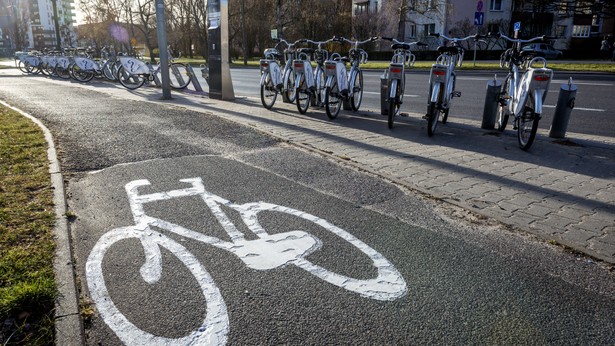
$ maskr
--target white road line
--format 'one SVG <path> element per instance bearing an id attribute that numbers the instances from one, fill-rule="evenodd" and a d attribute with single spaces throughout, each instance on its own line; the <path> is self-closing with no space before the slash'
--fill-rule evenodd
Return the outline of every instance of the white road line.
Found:
<path id="1" fill-rule="evenodd" d="M 605 112 L 607 110 L 601 109 L 586 108 L 580 107 L 576 107 L 573 109 L 587 111 L 601 112 Z M 556 106 L 554 105 L 543 105 L 543 107 L 548 108 L 556 108 Z"/>
<path id="2" fill-rule="evenodd" d="M 573 84 L 580 85 L 599 86 L 612 86 L 615 84 L 610 83 L 606 83 L 586 82 L 577 82 L 573 80 Z M 566 80 L 556 80 L 556 79 L 551 82 L 556 83 L 568 84 L 568 81 Z"/>
<path id="3" fill-rule="evenodd" d="M 363 91 L 364 94 L 368 94 L 379 95 L 381 94 L 378 92 L 373 92 Z M 408 97 L 415 98 L 419 97 L 419 95 L 416 95 L 404 94 L 404 97 Z"/>

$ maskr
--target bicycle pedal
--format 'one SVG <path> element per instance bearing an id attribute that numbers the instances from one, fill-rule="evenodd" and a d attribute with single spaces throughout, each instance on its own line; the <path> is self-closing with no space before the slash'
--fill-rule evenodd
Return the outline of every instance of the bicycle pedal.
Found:
<path id="1" fill-rule="evenodd" d="M 461 97 L 461 92 L 459 91 L 453 91 L 452 93 L 452 97 Z"/>

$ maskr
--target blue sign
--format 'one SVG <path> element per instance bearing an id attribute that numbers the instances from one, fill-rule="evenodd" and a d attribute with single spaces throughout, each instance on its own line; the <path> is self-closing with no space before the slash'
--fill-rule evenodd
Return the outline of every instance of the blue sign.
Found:
<path id="1" fill-rule="evenodd" d="M 474 23 L 474 25 L 479 26 L 483 25 L 484 21 L 484 13 L 482 12 L 475 12 Z"/>
<path id="2" fill-rule="evenodd" d="M 514 25 L 514 31 L 520 31 L 521 27 L 521 22 L 515 22 Z"/>

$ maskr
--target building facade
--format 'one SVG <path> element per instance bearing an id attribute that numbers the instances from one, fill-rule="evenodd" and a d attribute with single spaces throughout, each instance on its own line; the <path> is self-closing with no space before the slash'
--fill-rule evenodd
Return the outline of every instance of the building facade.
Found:
<path id="1" fill-rule="evenodd" d="M 76 42 L 76 36 L 74 32 L 74 26 L 76 19 L 74 0 L 0 0 L 0 31 L 2 39 L 0 43 L 0 54 L 12 51 L 31 49 L 40 50 L 46 48 L 55 48 L 59 42 L 59 46 L 73 46 Z M 54 14 L 57 13 L 57 22 Z"/>
<path id="2" fill-rule="evenodd" d="M 529 0 L 353 0 L 353 19 L 367 12 L 374 16 L 389 15 L 389 21 L 400 22 L 395 27 L 395 33 L 385 33 L 388 35 L 400 37 L 407 41 L 414 40 L 427 40 L 430 33 L 438 33 L 458 37 L 479 33 L 500 32 L 512 37 L 514 33 L 515 23 L 520 29 L 520 37 L 532 37 L 544 35 L 558 37 L 552 42 L 556 49 L 584 51 L 588 49 L 595 50 L 604 37 L 608 37 L 613 42 L 615 34 L 615 20 L 612 13 L 606 11 L 608 0 L 533 1 Z M 386 13 L 386 8 L 394 10 Z M 400 31 L 404 35 L 397 35 Z"/>

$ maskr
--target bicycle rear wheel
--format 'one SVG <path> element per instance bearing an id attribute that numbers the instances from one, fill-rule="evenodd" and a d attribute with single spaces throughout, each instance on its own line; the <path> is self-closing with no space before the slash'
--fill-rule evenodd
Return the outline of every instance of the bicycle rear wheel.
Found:
<path id="1" fill-rule="evenodd" d="M 146 81 L 145 77 L 141 75 L 134 75 L 130 74 L 125 70 L 123 66 L 120 66 L 118 70 L 117 77 L 118 81 L 125 87 L 130 90 L 134 90 L 144 85 Z"/>
<path id="2" fill-rule="evenodd" d="M 509 118 L 508 109 L 508 104 L 510 101 L 510 97 L 509 92 L 510 88 L 510 75 L 505 80 L 500 98 L 500 102 L 498 108 L 498 112 L 496 122 L 496 129 L 502 133 L 505 129 Z"/>
<path id="3" fill-rule="evenodd" d="M 397 97 L 389 97 L 388 104 L 388 129 L 392 129 L 393 127 L 395 115 L 396 117 L 398 113 L 401 105 L 397 101 Z M 398 80 L 393 79 L 390 84 L 389 90 L 395 90 L 395 95 L 399 95 L 399 84 Z"/>
<path id="4" fill-rule="evenodd" d="M 295 76 L 294 72 L 291 71 L 288 76 L 287 82 L 284 89 L 284 93 L 285 93 L 288 100 L 288 102 L 293 103 L 295 102 L 297 95 L 296 91 L 294 87 L 295 83 Z"/>
<path id="5" fill-rule="evenodd" d="M 351 107 L 353 111 L 357 112 L 362 102 L 363 90 L 363 76 L 361 70 L 357 70 L 357 71 L 351 91 Z"/>
<path id="6" fill-rule="evenodd" d="M 323 70 L 321 67 L 317 67 L 316 80 L 316 103 L 318 107 L 320 107 L 324 106 L 326 90 L 326 86 L 325 75 Z"/>
<path id="7" fill-rule="evenodd" d="M 517 134 L 518 132 L 518 141 L 520 146 L 522 150 L 528 150 L 532 145 L 536 135 L 539 121 L 540 117 L 531 107 L 526 106 L 523 111 L 522 115 L 518 119 Z"/>
<path id="8" fill-rule="evenodd" d="M 190 82 L 190 76 L 188 75 L 188 71 L 185 64 L 181 63 L 172 63 L 169 68 L 170 84 L 171 88 L 178 89 L 178 90 L 186 88 Z"/>
<path id="9" fill-rule="evenodd" d="M 299 88 L 296 89 L 296 103 L 298 111 L 302 114 L 306 113 L 310 103 L 311 97 L 311 91 L 307 88 L 307 84 L 305 76 L 301 75 L 299 83 Z"/>
<path id="10" fill-rule="evenodd" d="M 261 101 L 263 105 L 266 109 L 271 109 L 275 103 L 278 93 L 273 84 L 270 73 L 266 72 L 261 81 L 260 91 Z"/>
<path id="11" fill-rule="evenodd" d="M 339 89 L 337 84 L 335 81 L 332 86 L 326 89 L 325 98 L 325 108 L 327 116 L 331 119 L 335 119 L 338 115 L 340 111 L 342 104 L 342 99 L 339 93 Z"/>
<path id="12" fill-rule="evenodd" d="M 440 112 L 438 108 L 437 103 L 431 101 L 428 107 L 428 136 L 433 136 L 435 132 L 437 125 Z"/>

